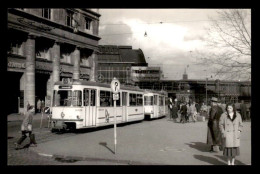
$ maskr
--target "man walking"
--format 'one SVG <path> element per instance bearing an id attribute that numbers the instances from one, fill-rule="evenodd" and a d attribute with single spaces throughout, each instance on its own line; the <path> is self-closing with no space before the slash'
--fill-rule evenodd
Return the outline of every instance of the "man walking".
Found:
<path id="1" fill-rule="evenodd" d="M 210 151 L 211 152 L 216 151 L 214 152 L 218 152 L 219 151 L 219 147 L 222 143 L 221 140 L 221 133 L 218 126 L 220 117 L 223 112 L 221 108 L 217 105 L 218 100 L 216 97 L 212 97 L 211 102 L 211 108 L 209 114 L 208 126 L 207 137 L 207 144 L 211 146 Z"/>
<path id="2" fill-rule="evenodd" d="M 175 121 L 176 123 L 178 116 L 178 110 L 177 101 L 175 98 L 173 105 L 172 111 L 172 115 L 173 121 Z"/>

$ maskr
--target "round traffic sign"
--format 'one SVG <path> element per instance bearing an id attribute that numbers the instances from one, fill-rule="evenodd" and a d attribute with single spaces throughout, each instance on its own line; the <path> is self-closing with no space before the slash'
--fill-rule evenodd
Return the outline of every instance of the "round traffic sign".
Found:
<path id="1" fill-rule="evenodd" d="M 118 80 L 115 78 L 114 78 L 111 83 L 111 88 L 114 94 L 120 93 L 119 92 L 120 88 L 120 84 L 119 80 Z"/>

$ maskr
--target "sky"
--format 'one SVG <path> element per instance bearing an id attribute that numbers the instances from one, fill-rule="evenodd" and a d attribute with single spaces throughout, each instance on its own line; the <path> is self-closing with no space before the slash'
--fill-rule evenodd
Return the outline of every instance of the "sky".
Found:
<path id="1" fill-rule="evenodd" d="M 209 27 L 210 22 L 208 17 L 217 17 L 216 9 L 99 9 L 99 13 L 101 14 L 99 26 L 99 35 L 101 38 L 98 45 L 127 45 L 132 46 L 133 49 L 141 49 L 149 66 L 160 66 L 164 75 L 164 79 L 169 80 L 180 80 L 186 68 L 186 70 L 189 79 L 205 79 L 206 77 L 210 78 L 213 73 L 211 68 L 196 65 L 196 59 L 192 54 L 197 50 L 201 50 L 205 49 L 205 42 L 206 32 L 205 28 Z M 145 37 L 145 33 L 148 35 Z"/>

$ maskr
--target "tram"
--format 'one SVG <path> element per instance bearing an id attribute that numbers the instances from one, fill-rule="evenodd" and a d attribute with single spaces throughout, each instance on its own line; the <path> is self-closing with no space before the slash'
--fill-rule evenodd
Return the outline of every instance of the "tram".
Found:
<path id="1" fill-rule="evenodd" d="M 168 114 L 168 101 L 167 92 L 163 91 L 145 91 L 144 96 L 144 111 L 145 117 L 147 117 L 150 119 L 158 118 L 169 115 Z"/>
<path id="2" fill-rule="evenodd" d="M 113 94 L 109 84 L 105 84 L 96 82 L 77 80 L 70 81 L 62 80 L 54 84 L 53 95 L 52 108 L 52 115 L 51 120 L 52 132 L 58 129 L 60 130 L 65 129 L 80 129 L 87 128 L 104 126 L 114 124 L 114 117 Z M 144 119 L 144 91 L 137 87 L 121 85 L 121 88 L 119 94 L 119 100 L 116 101 L 116 121 L 118 124 L 135 121 L 140 121 Z"/>

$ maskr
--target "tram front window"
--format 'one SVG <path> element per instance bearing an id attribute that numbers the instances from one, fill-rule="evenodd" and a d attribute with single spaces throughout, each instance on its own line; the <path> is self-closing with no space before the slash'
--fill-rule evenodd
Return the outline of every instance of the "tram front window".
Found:
<path id="1" fill-rule="evenodd" d="M 153 96 L 145 96 L 144 99 L 144 105 L 153 105 Z"/>
<path id="2" fill-rule="evenodd" d="M 73 91 L 71 90 L 62 90 L 56 91 L 56 90 L 54 91 L 53 106 L 81 106 L 82 104 L 82 92 L 78 90 Z"/>

